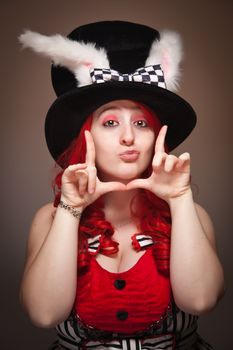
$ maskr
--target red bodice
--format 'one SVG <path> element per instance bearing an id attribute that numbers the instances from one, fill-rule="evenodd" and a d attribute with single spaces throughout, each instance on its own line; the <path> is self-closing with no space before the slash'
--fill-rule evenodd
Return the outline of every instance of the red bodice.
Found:
<path id="1" fill-rule="evenodd" d="M 88 271 L 78 277 L 77 288 L 77 293 L 75 305 L 75 310 L 77 314 L 85 324 L 98 329 L 115 332 L 132 333 L 145 329 L 165 316 L 171 299 L 171 291 L 169 278 L 162 275 L 157 271 L 156 264 L 153 254 L 153 250 L 150 246 L 140 258 L 134 266 L 127 271 L 119 273 L 112 273 L 102 268 L 96 260 L 94 256 L 91 259 Z"/>

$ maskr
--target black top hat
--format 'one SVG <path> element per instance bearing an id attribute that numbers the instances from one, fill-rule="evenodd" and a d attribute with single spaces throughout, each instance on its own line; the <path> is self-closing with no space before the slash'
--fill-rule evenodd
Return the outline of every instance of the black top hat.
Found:
<path id="1" fill-rule="evenodd" d="M 180 144 L 190 134 L 196 123 L 196 115 L 190 104 L 176 94 L 177 83 L 180 75 L 179 65 L 182 58 L 182 51 L 180 39 L 176 33 L 168 31 L 160 32 L 144 25 L 119 21 L 104 21 L 81 26 L 70 33 L 67 38 L 57 35 L 49 37 L 27 31 L 19 37 L 24 46 L 29 47 L 42 54 L 48 56 L 53 60 L 52 71 L 52 78 L 53 86 L 58 97 L 54 102 L 47 113 L 45 125 L 45 133 L 48 147 L 54 159 L 58 158 L 80 131 L 81 126 L 89 115 L 100 106 L 113 100 L 130 99 L 146 105 L 152 109 L 163 124 L 168 124 L 166 143 L 170 151 Z"/>

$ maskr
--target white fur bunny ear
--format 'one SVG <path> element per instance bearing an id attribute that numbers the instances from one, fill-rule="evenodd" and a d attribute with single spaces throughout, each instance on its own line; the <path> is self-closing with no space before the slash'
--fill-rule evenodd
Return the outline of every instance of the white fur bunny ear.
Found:
<path id="1" fill-rule="evenodd" d="M 91 67 L 109 68 L 109 63 L 106 52 L 103 48 L 97 49 L 93 43 L 80 43 L 58 34 L 51 36 L 47 36 L 27 30 L 19 36 L 19 40 L 23 45 L 23 47 L 30 48 L 36 52 L 51 59 L 55 65 L 60 65 L 67 68 L 74 73 L 79 86 L 91 84 L 91 79 L 89 71 Z"/>
<path id="2" fill-rule="evenodd" d="M 179 86 L 179 80 L 181 75 L 180 68 L 180 64 L 183 57 L 183 52 L 182 45 L 180 37 L 177 33 L 170 31 L 160 31 L 160 40 L 155 40 L 152 44 L 149 55 L 146 61 L 146 65 L 161 64 L 164 74 L 167 89 L 176 92 Z"/>

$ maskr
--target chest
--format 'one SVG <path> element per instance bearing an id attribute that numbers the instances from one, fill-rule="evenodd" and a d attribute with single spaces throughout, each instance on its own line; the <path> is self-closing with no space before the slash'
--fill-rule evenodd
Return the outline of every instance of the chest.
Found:
<path id="1" fill-rule="evenodd" d="M 99 253 L 96 257 L 98 264 L 106 270 L 113 273 L 120 273 L 128 270 L 132 268 L 139 260 L 145 252 L 146 250 L 136 251 L 133 246 L 133 235 L 136 231 L 136 227 L 132 225 L 128 227 L 123 229 L 117 229 L 114 233 L 113 238 L 118 244 L 118 251 L 116 254 L 108 256 Z"/>
<path id="2" fill-rule="evenodd" d="M 88 324 L 95 328 L 120 332 L 127 332 L 131 333 L 141 329 L 144 329 L 152 323 L 160 319 L 166 312 L 171 296 L 170 284 L 169 279 L 163 276 L 158 273 L 153 255 L 152 249 L 147 249 L 134 265 L 130 269 L 120 272 L 111 272 L 103 268 L 94 257 L 91 259 L 89 272 L 78 278 L 76 304 L 76 312 L 86 324 Z"/>

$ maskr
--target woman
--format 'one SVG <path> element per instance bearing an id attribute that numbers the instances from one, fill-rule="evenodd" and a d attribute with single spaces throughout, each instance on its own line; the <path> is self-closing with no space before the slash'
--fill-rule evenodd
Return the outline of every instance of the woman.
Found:
<path id="1" fill-rule="evenodd" d="M 102 349 L 212 349 L 197 334 L 197 316 L 213 308 L 223 293 L 223 271 L 216 252 L 213 226 L 206 210 L 194 203 L 190 183 L 190 158 L 187 152 L 177 157 L 168 153 L 188 136 L 195 125 L 196 119 L 195 113 L 189 104 L 173 92 L 177 84 L 181 54 L 180 40 L 176 34 L 168 32 L 160 34 L 152 28 L 131 23 L 118 22 L 100 22 L 80 27 L 71 33 L 68 39 L 59 36 L 47 37 L 31 32 L 24 33 L 20 38 L 23 44 L 53 59 L 52 77 L 55 90 L 59 96 L 50 108 L 46 120 L 46 138 L 50 152 L 62 169 L 55 179 L 56 198 L 53 204 L 48 204 L 38 211 L 33 221 L 29 238 L 27 259 L 21 289 L 21 300 L 33 322 L 38 326 L 47 327 L 57 326 L 58 340 L 52 347 L 59 349 L 95 348 Z"/>

